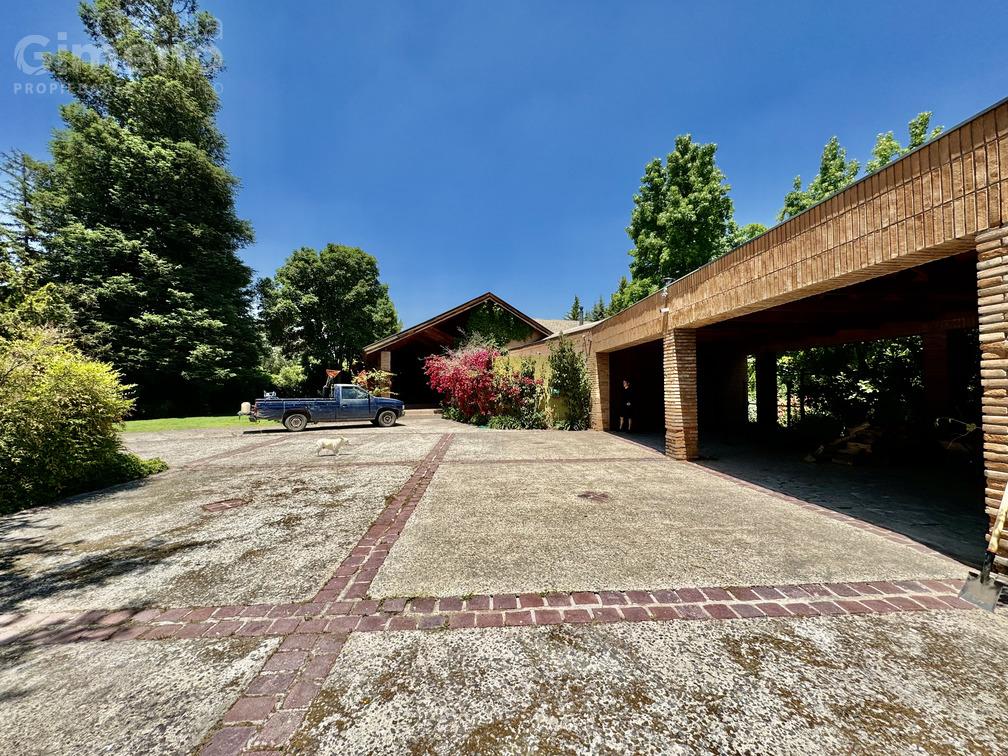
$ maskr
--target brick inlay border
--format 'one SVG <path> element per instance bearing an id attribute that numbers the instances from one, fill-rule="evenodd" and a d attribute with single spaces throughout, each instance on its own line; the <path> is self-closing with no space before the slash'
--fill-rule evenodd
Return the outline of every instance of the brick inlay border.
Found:
<path id="1" fill-rule="evenodd" d="M 383 629 L 387 622 L 374 623 L 380 602 L 367 599 L 371 584 L 430 483 L 454 438 L 454 433 L 442 435 L 400 490 L 389 498 L 383 510 L 313 600 L 305 604 L 269 608 L 260 619 L 246 623 L 236 617 L 223 619 L 204 631 L 194 622 L 196 637 L 222 637 L 213 633 L 237 634 L 243 631 L 250 635 L 271 634 L 277 629 L 286 630 L 283 642 L 266 660 L 260 672 L 224 716 L 201 750 L 204 756 L 239 753 L 244 749 L 271 749 L 285 746 L 300 726 L 308 707 L 318 693 L 349 633 L 356 629 Z M 176 634 L 185 632 L 189 625 L 182 623 L 168 623 L 182 625 L 173 630 Z M 272 619 L 274 612 L 290 616 Z"/>
<path id="2" fill-rule="evenodd" d="M 642 590 L 614 590 L 431 597 L 335 600 L 327 602 L 132 610 L 43 613 L 0 616 L 0 642 L 63 643 L 83 641 L 149 640 L 238 637 L 343 636 L 355 631 L 368 632 L 593 622 L 749 619 L 763 617 L 794 617 L 976 608 L 956 596 L 964 581 L 949 579 L 767 585 L 759 586 L 689 587 Z"/>
<path id="3" fill-rule="evenodd" d="M 315 602 L 337 599 L 360 599 L 366 597 L 372 581 L 387 557 L 389 549 L 396 541 L 426 490 L 454 438 L 454 433 L 443 434 L 398 492 L 390 497 L 384 509 L 336 570 L 335 574 L 315 597 Z"/>
<path id="4" fill-rule="evenodd" d="M 187 468 L 200 467 L 212 462 L 264 448 L 291 439 L 286 433 L 277 433 L 276 437 L 253 444 L 203 457 L 175 467 L 174 470 L 183 470 Z"/>
<path id="5" fill-rule="evenodd" d="M 646 463 L 661 463 L 670 464 L 674 461 L 662 455 L 654 456 L 621 456 L 586 458 L 552 458 L 548 457 L 532 458 L 478 459 L 461 459 L 443 460 L 445 465 L 495 465 L 518 464 L 526 465 L 533 464 L 553 464 L 576 465 L 621 462 Z"/>

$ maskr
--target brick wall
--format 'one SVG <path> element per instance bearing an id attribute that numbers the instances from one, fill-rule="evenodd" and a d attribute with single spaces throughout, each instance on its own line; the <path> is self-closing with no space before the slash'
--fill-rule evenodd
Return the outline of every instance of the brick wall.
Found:
<path id="1" fill-rule="evenodd" d="M 986 479 L 986 510 L 992 524 L 1008 480 L 1008 225 L 1000 228 L 984 232 L 977 236 L 978 301 L 981 356 L 981 373 L 984 455 Z M 1002 567 L 1008 567 L 1008 536 L 1001 541 L 998 563 Z"/>

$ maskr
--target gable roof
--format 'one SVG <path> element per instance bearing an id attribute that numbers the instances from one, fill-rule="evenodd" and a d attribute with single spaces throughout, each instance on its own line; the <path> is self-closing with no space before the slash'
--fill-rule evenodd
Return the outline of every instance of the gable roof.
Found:
<path id="1" fill-rule="evenodd" d="M 499 306 L 517 319 L 529 326 L 532 331 L 543 337 L 550 335 L 553 330 L 541 322 L 529 317 L 492 293 L 487 292 L 452 309 L 397 333 L 368 345 L 364 349 L 364 353 L 368 354 L 389 348 L 401 341 L 425 330 L 458 316 L 487 302 L 491 302 Z"/>
<path id="2" fill-rule="evenodd" d="M 582 325 L 581 321 L 569 319 L 547 319 L 537 318 L 536 320 L 554 334 L 563 331 L 567 331 Z"/>

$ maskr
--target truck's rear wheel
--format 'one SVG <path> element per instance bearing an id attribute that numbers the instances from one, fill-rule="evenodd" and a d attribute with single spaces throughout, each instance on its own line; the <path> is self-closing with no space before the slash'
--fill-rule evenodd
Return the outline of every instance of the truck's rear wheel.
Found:
<path id="1" fill-rule="evenodd" d="M 395 412 L 391 410 L 383 410 L 377 415 L 376 420 L 378 426 L 383 427 L 390 427 L 394 425 L 397 417 Z"/>
<path id="2" fill-rule="evenodd" d="M 293 413 L 284 418 L 283 423 L 286 429 L 293 432 L 303 431 L 306 427 L 308 423 L 308 419 L 306 415 L 299 413 Z"/>

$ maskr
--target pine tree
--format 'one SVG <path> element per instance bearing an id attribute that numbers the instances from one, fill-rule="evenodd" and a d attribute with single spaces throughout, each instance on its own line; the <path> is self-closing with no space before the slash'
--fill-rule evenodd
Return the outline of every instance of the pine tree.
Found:
<path id="1" fill-rule="evenodd" d="M 195 0 L 97 0 L 81 4 L 80 13 L 88 34 L 108 54 L 104 63 L 89 62 L 66 50 L 47 56 L 46 65 L 56 81 L 66 86 L 76 100 L 60 108 L 65 126 L 51 142 L 52 162 L 41 170 L 39 198 L 42 209 L 48 274 L 62 286 L 75 313 L 84 349 L 111 361 L 137 389 L 140 405 L 148 412 L 181 408 L 190 413 L 205 406 L 214 390 L 253 373 L 261 349 L 250 312 L 251 270 L 238 259 L 237 251 L 252 240 L 251 227 L 235 215 L 234 198 L 238 183 L 226 168 L 226 143 L 215 122 L 219 102 L 212 83 L 222 64 L 211 43 L 219 27 L 215 18 L 197 9 Z"/>
<path id="2" fill-rule="evenodd" d="M 582 307 L 578 296 L 575 295 L 570 309 L 566 317 L 570 320 L 579 320 L 581 317 L 581 313 Z"/>

